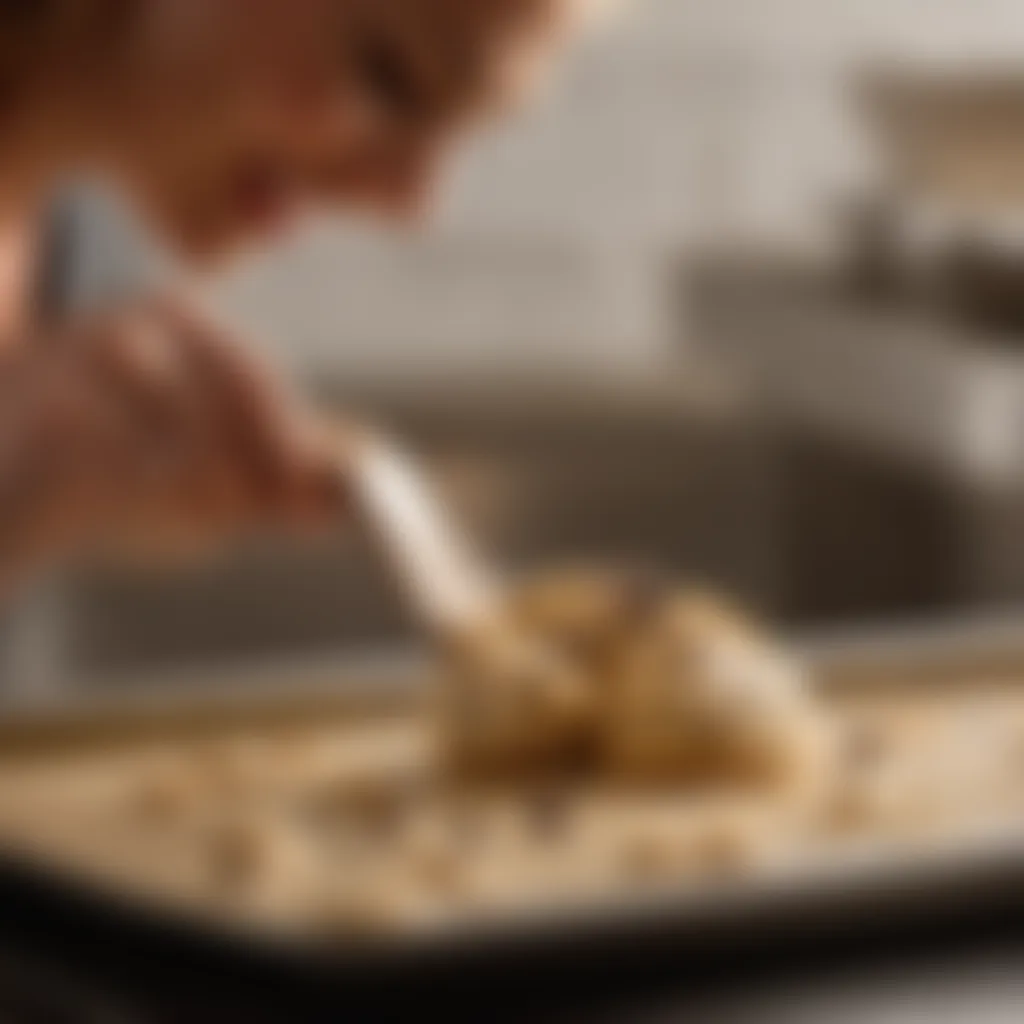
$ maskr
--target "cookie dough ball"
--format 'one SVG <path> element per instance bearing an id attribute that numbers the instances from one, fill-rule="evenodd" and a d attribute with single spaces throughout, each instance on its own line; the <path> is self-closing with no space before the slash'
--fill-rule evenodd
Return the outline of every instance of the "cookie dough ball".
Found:
<path id="1" fill-rule="evenodd" d="M 528 773 L 567 764 L 584 756 L 593 735 L 593 700 L 589 680 L 571 660 L 543 641 L 504 627 L 483 634 L 456 654 L 441 686 L 439 707 L 444 751 L 450 766 L 475 772 L 503 772 Z"/>
<path id="2" fill-rule="evenodd" d="M 579 569 L 548 573 L 527 581 L 516 590 L 509 602 L 508 619 L 519 633 L 540 639 L 577 663 L 593 678 L 603 677 L 618 646 L 639 620 L 670 596 L 669 590 L 647 574 L 623 572 L 618 573 Z"/>
<path id="3" fill-rule="evenodd" d="M 648 579 L 583 571 L 555 574 L 530 582 L 514 593 L 500 616 L 459 648 L 443 690 L 442 717 L 446 747 L 455 763 L 475 771 L 496 767 L 516 773 L 582 765 L 640 783 L 730 779 L 768 783 L 814 782 L 829 743 L 796 664 L 739 616 L 701 595 L 676 595 Z"/>
<path id="4" fill-rule="evenodd" d="M 401 854 L 417 884 L 435 895 L 444 896 L 458 895 L 465 882 L 466 851 L 458 836 L 435 808 L 427 808 L 408 823 L 399 841 Z"/>
<path id="5" fill-rule="evenodd" d="M 315 850 L 306 837 L 285 821 L 268 814 L 239 812 L 212 823 L 201 837 L 201 854 L 210 898 L 218 903 L 227 903 L 246 913 L 282 921 L 303 912 L 319 867 Z"/>
<path id="6" fill-rule="evenodd" d="M 456 762 L 476 770 L 495 767 L 520 772 L 591 762 L 596 754 L 602 685 L 614 650 L 644 587 L 627 578 L 582 570 L 546 574 L 517 587 L 497 617 L 459 645 L 448 664 L 441 705 L 447 749 Z"/>
<path id="7" fill-rule="evenodd" d="M 166 757 L 150 764 L 142 765 L 128 793 L 129 813 L 133 820 L 148 823 L 161 824 L 181 821 L 195 814 L 205 804 L 205 779 L 183 758 Z"/>
<path id="8" fill-rule="evenodd" d="M 663 781 L 726 779 L 770 784 L 809 781 L 822 770 L 825 743 L 822 727 L 797 665 L 737 615 L 702 596 L 680 596 L 663 603 L 626 635 L 606 685 L 604 716 L 604 743 L 610 769 L 630 780 Z"/>

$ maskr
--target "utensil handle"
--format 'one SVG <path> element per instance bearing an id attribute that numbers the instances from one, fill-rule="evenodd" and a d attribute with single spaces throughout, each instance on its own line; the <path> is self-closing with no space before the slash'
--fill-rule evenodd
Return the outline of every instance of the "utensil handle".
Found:
<path id="1" fill-rule="evenodd" d="M 486 617 L 498 600 L 499 588 L 496 574 L 475 553 L 434 494 L 413 459 L 385 439 L 373 436 L 361 439 L 345 466 L 346 478 L 365 528 L 391 569 L 417 618 L 433 632 L 448 635 L 461 633 Z"/>

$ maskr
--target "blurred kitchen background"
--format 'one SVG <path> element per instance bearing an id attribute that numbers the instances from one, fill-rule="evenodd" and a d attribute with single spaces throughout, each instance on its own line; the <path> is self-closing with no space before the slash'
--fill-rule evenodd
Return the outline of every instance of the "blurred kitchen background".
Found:
<path id="1" fill-rule="evenodd" d="M 320 224 L 293 245 L 215 282 L 211 296 L 328 406 L 367 412 L 411 439 L 432 465 L 461 519 L 512 566 L 595 557 L 647 564 L 722 589 L 794 630 L 1011 606 L 1024 598 L 1024 8 L 1009 0 L 633 0 L 610 33 L 585 45 L 542 108 L 481 142 L 468 157 L 430 231 L 396 239 L 355 224 Z M 90 571 L 41 585 L 10 611 L 5 647 L 8 685 L 44 689 L 71 679 L 107 681 L 198 664 L 307 656 L 408 643 L 413 633 L 387 580 L 355 539 L 341 537 L 313 546 L 260 547 L 177 572 Z M 135 260 L 127 234 L 103 202 L 84 201 L 94 249 L 76 270 L 83 278 Z"/>

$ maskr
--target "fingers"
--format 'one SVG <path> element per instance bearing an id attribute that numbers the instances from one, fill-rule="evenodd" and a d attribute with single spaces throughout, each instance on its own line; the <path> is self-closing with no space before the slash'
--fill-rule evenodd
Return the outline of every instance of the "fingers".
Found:
<path id="1" fill-rule="evenodd" d="M 244 504 L 263 509 L 269 515 L 285 509 L 287 499 L 295 487 L 296 465 L 286 435 L 288 415 L 285 408 L 288 402 L 254 360 L 246 356 L 225 333 L 195 316 L 186 316 L 179 311 L 175 313 L 174 324 L 190 374 L 192 389 L 209 455 L 220 467 L 228 468 L 241 489 L 238 497 Z"/>
<path id="2" fill-rule="evenodd" d="M 240 342 L 201 314 L 170 305 L 165 310 L 182 339 L 183 348 L 192 368 L 197 392 L 202 394 L 210 447 L 236 468 L 242 499 L 269 520 L 313 521 L 336 514 L 335 495 L 336 459 L 328 437 L 314 419 L 281 382 L 247 352 Z"/>
<path id="3" fill-rule="evenodd" d="M 0 549 L 6 562 L 13 548 L 30 561 L 80 545 L 146 541 L 146 548 L 200 549 L 236 534 L 281 527 L 306 529 L 336 524 L 339 517 L 339 444 L 274 376 L 246 353 L 242 345 L 210 321 L 166 302 L 82 326 L 58 345 L 34 348 L 32 372 L 23 373 L 10 402 L 0 402 Z"/>

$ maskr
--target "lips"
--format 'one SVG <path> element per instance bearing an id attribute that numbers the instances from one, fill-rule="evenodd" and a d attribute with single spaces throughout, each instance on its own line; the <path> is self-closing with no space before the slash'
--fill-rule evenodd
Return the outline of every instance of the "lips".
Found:
<path id="1" fill-rule="evenodd" d="M 300 212 L 300 194 L 290 178 L 267 163 L 237 164 L 232 172 L 221 176 L 218 188 L 190 192 L 183 190 L 177 193 L 177 201 L 158 209 L 157 215 L 167 235 L 188 258 L 196 263 L 215 265 L 222 259 L 234 256 L 249 243 L 281 236 L 290 228 Z"/>

